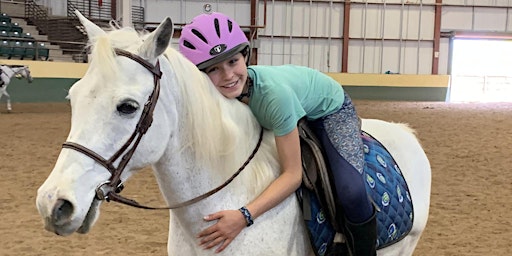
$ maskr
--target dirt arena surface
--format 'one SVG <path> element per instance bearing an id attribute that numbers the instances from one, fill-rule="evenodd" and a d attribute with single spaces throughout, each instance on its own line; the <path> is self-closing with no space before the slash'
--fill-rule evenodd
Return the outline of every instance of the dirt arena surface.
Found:
<path id="1" fill-rule="evenodd" d="M 354 101 L 362 118 L 373 118 L 410 124 L 416 130 L 432 165 L 432 191 L 429 221 L 414 256 L 453 256 L 512 255 L 512 204 L 510 200 L 512 185 L 512 103 L 484 103 L 450 104 L 438 102 L 398 102 Z M 68 133 L 70 124 L 70 109 L 66 103 L 14 104 L 12 113 L 6 113 L 3 101 L 0 107 L 1 150 L 0 155 L 0 255 L 165 255 L 168 229 L 168 212 L 137 209 L 115 203 L 102 204 L 100 218 L 88 235 L 75 234 L 68 237 L 60 237 L 45 231 L 35 205 L 35 199 L 38 187 L 42 184 L 52 169 Z M 155 206 L 164 205 L 151 172 L 147 168 L 128 181 L 123 194 L 140 202 Z"/>

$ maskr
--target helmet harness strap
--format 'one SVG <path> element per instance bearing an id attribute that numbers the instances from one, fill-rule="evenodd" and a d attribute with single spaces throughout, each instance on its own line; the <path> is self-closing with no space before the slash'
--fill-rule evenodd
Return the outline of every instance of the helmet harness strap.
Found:
<path id="1" fill-rule="evenodd" d="M 253 88 L 253 82 L 251 78 L 249 77 L 248 76 L 247 83 L 247 92 L 243 93 L 236 97 L 237 100 L 242 101 L 242 100 L 244 97 L 248 97 L 249 98 L 252 92 Z"/>

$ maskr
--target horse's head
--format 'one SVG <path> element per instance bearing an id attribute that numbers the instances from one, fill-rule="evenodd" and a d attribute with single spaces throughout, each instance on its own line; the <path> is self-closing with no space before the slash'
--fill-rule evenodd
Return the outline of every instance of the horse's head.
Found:
<path id="1" fill-rule="evenodd" d="M 51 173 L 43 185 L 39 188 L 36 203 L 38 209 L 44 220 L 46 229 L 60 235 L 68 235 L 74 232 L 86 233 L 94 223 L 98 216 L 101 201 L 97 194 L 97 188 L 108 189 L 115 188 L 120 180 L 125 181 L 133 172 L 158 161 L 165 150 L 171 135 L 173 119 L 173 110 L 164 110 L 161 103 L 157 104 L 158 94 L 161 98 L 170 97 L 167 92 L 171 78 L 167 75 L 161 75 L 159 67 L 169 69 L 169 64 L 162 55 L 167 48 L 173 32 L 173 24 L 169 18 L 165 19 L 154 32 L 143 38 L 134 30 L 130 28 L 115 29 L 106 32 L 77 12 L 79 17 L 87 32 L 92 52 L 92 57 L 88 70 L 84 76 L 70 88 L 68 96 L 71 106 L 71 128 L 66 142 Z M 165 90 L 160 93 L 159 82 Z M 150 125 L 150 129 L 138 129 Z M 125 172 L 118 173 L 119 168 Z M 100 186 L 106 183 L 107 187 Z M 158 102 L 169 100 L 162 99 Z"/>
<path id="2" fill-rule="evenodd" d="M 19 74 L 23 77 L 27 79 L 29 83 L 32 83 L 33 81 L 33 79 L 31 75 L 30 70 L 28 66 L 25 66 L 21 69 Z"/>

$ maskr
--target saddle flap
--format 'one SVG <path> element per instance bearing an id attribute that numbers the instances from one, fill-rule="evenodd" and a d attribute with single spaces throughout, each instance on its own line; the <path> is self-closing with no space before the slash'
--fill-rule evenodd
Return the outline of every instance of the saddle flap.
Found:
<path id="1" fill-rule="evenodd" d="M 328 218 L 336 230 L 341 230 L 341 225 L 336 220 L 336 207 L 333 190 L 330 180 L 329 169 L 324 158 L 321 145 L 313 132 L 308 126 L 306 119 L 301 119 L 298 123 L 298 127 L 300 140 L 302 160 L 303 170 L 303 182 L 306 188 L 312 191 L 314 191 L 322 205 L 328 215 Z"/>

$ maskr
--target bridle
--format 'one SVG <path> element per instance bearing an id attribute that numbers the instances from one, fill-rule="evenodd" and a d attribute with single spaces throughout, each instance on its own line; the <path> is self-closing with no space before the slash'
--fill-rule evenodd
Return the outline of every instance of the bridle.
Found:
<path id="1" fill-rule="evenodd" d="M 130 137 L 118 151 L 108 159 L 103 158 L 103 157 L 90 149 L 77 143 L 67 141 L 63 143 L 62 147 L 72 149 L 84 154 L 103 166 L 112 174 L 109 180 L 100 185 L 96 190 L 96 198 L 100 200 L 116 200 L 116 194 L 122 192 L 123 186 L 120 177 L 127 164 L 133 155 L 142 137 L 147 131 L 151 125 L 153 120 L 153 112 L 159 96 L 160 88 L 160 79 L 162 75 L 158 60 L 155 66 L 138 56 L 126 51 L 119 49 L 115 49 L 115 53 L 120 56 L 124 56 L 133 60 L 140 64 L 153 74 L 154 86 L 153 90 L 147 101 L 144 105 L 143 111 L 134 131 Z M 113 165 L 120 157 L 121 159 L 117 167 Z"/>
<path id="2" fill-rule="evenodd" d="M 164 207 L 153 207 L 141 205 L 135 201 L 119 195 L 124 186 L 121 180 L 121 175 L 134 153 L 143 136 L 152 124 L 154 109 L 159 97 L 160 89 L 160 80 L 162 76 L 159 61 L 153 65 L 139 56 L 131 53 L 127 51 L 115 48 L 116 55 L 126 57 L 140 64 L 153 74 L 154 87 L 152 92 L 144 106 L 143 111 L 134 131 L 130 137 L 118 151 L 107 160 L 100 155 L 86 147 L 74 142 L 67 141 L 63 143 L 62 147 L 77 151 L 91 158 L 104 167 L 111 173 L 111 177 L 105 182 L 99 185 L 96 189 L 96 200 L 114 201 L 129 205 L 134 207 L 146 209 L 174 209 L 190 205 L 204 199 L 217 192 L 229 184 L 247 165 L 255 155 L 262 141 L 263 129 L 261 129 L 258 143 L 252 153 L 246 161 L 235 174 L 230 177 L 227 181 L 220 186 L 204 194 L 184 202 L 170 206 Z M 116 168 L 113 163 L 119 160 L 119 164 Z"/>

